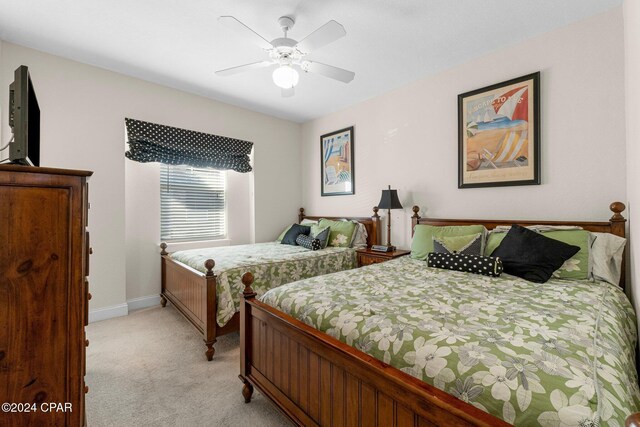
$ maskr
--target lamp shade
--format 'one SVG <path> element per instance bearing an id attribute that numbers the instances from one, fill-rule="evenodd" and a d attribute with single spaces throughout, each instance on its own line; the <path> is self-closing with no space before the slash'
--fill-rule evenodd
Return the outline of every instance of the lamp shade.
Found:
<path id="1" fill-rule="evenodd" d="M 397 190 L 392 190 L 390 186 L 388 190 L 382 190 L 382 193 L 380 201 L 377 208 L 384 209 L 401 209 L 403 208 L 400 202 L 398 197 Z"/>

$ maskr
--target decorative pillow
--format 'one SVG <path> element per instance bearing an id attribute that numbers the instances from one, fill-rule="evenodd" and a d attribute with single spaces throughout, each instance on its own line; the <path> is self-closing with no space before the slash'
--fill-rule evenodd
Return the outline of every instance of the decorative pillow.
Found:
<path id="1" fill-rule="evenodd" d="M 614 285 L 619 285 L 622 268 L 622 262 L 626 239 L 609 233 L 591 233 L 594 240 L 591 249 L 592 273 L 594 279 L 605 281 Z"/>
<path id="2" fill-rule="evenodd" d="M 439 253 L 433 252 L 428 255 L 427 263 L 429 267 L 446 269 L 485 275 L 495 277 L 499 277 L 503 271 L 503 265 L 500 258 L 489 257 L 485 257 L 478 255 L 469 255 L 461 253 Z"/>
<path id="3" fill-rule="evenodd" d="M 299 224 L 309 226 L 314 224 L 318 224 L 318 221 L 306 219 L 303 219 L 301 223 Z M 290 226 L 289 226 L 284 229 L 276 240 L 276 242 L 281 242 L 284 237 L 285 233 L 292 227 Z"/>
<path id="4" fill-rule="evenodd" d="M 350 221 L 338 221 L 322 219 L 319 222 L 320 227 L 330 227 L 330 233 L 328 246 L 341 247 L 349 247 L 351 243 L 353 235 L 356 229 L 356 224 Z"/>
<path id="5" fill-rule="evenodd" d="M 428 225 L 420 224 L 415 226 L 411 249 L 411 257 L 415 259 L 426 260 L 429 253 L 434 251 L 433 242 L 433 237 L 444 237 L 465 236 L 480 233 L 484 236 L 486 230 L 484 226 L 480 225 L 460 226 L 445 226 L 439 227 Z M 484 237 L 483 239 L 481 251 L 483 249 Z"/>
<path id="6" fill-rule="evenodd" d="M 304 234 L 299 234 L 296 239 L 296 243 L 301 246 L 314 251 L 322 249 L 322 245 L 320 240 Z"/>
<path id="7" fill-rule="evenodd" d="M 584 280 L 589 278 L 591 270 L 590 265 L 590 261 L 589 232 L 585 230 L 569 230 L 565 231 L 557 231 L 543 232 L 544 236 L 578 247 L 581 249 L 568 260 L 563 263 L 560 268 L 553 273 L 553 276 L 562 279 L 569 279 Z"/>
<path id="8" fill-rule="evenodd" d="M 555 270 L 579 251 L 580 247 L 564 243 L 518 225 L 513 225 L 500 244 L 493 252 L 492 256 L 501 258 L 504 268 L 504 272 L 537 283 L 543 283 L 549 280 Z"/>
<path id="9" fill-rule="evenodd" d="M 319 240 L 322 248 L 326 248 L 329 240 L 330 232 L 330 227 L 321 227 L 318 225 L 312 225 L 311 228 L 310 236 L 314 238 Z"/>
<path id="10" fill-rule="evenodd" d="M 285 234 L 281 242 L 283 244 L 293 245 L 297 245 L 296 243 L 296 239 L 299 234 L 307 235 L 308 236 L 310 232 L 311 227 L 298 224 L 293 224 L 290 228 Z"/>
<path id="11" fill-rule="evenodd" d="M 433 237 L 434 252 L 439 253 L 459 253 L 469 255 L 481 255 L 481 251 L 482 233 L 478 233 L 472 235 L 464 236 L 442 237 Z"/>
<path id="12" fill-rule="evenodd" d="M 500 244 L 506 235 L 508 230 L 506 231 L 499 231 L 493 230 L 488 233 L 485 244 L 484 252 L 484 256 L 491 256 L 494 251 Z"/>
<path id="13" fill-rule="evenodd" d="M 366 229 L 365 225 L 359 222 L 353 221 L 357 227 L 352 242 L 351 247 L 358 248 L 367 247 L 368 245 L 367 241 L 368 235 L 367 229 Z"/>
<path id="14" fill-rule="evenodd" d="M 581 249 L 577 253 L 563 264 L 558 270 L 553 273 L 554 277 L 565 279 L 574 279 L 581 280 L 588 279 L 591 275 L 590 255 L 589 244 L 589 232 L 578 228 L 570 226 L 565 228 L 560 228 L 556 226 L 539 226 L 528 226 L 527 229 L 532 231 L 551 230 L 541 232 L 544 236 L 572 245 L 579 247 Z M 496 248 L 500 245 L 507 233 L 501 231 L 503 228 L 499 231 L 494 231 L 490 232 L 487 238 L 484 255 L 491 256 Z"/>
<path id="15" fill-rule="evenodd" d="M 276 240 L 276 242 L 281 242 L 284 237 L 284 235 L 288 232 L 291 227 L 291 226 L 292 225 L 288 226 L 284 229 Z"/>

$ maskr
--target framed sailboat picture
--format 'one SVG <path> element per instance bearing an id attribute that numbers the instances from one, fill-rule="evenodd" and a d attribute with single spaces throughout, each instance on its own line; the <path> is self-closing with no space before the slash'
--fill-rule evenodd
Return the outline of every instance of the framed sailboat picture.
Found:
<path id="1" fill-rule="evenodd" d="M 321 196 L 347 195 L 351 195 L 355 194 L 354 156 L 354 126 L 320 136 L 321 154 Z"/>
<path id="2" fill-rule="evenodd" d="M 459 128 L 458 155 L 458 188 L 490 187 L 540 184 L 540 72 L 528 75 L 458 95 L 458 124 Z"/>

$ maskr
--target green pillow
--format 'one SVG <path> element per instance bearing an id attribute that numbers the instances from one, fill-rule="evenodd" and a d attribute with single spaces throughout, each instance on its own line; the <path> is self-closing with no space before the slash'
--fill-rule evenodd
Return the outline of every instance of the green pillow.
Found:
<path id="1" fill-rule="evenodd" d="M 572 245 L 580 247 L 580 250 L 571 258 L 564 263 L 559 269 L 554 272 L 553 276 L 563 279 L 572 279 L 583 280 L 588 278 L 589 274 L 589 232 L 585 230 L 564 230 L 558 231 L 543 232 L 542 234 L 547 237 Z"/>
<path id="2" fill-rule="evenodd" d="M 341 247 L 349 247 L 353 239 L 352 238 L 358 225 L 350 221 L 337 221 L 322 219 L 318 222 L 321 228 L 330 227 L 330 233 L 328 246 Z"/>
<path id="3" fill-rule="evenodd" d="M 554 277 L 566 279 L 572 279 L 583 280 L 588 278 L 589 274 L 589 232 L 585 230 L 559 230 L 555 231 L 542 232 L 544 236 L 572 245 L 580 247 L 580 250 L 573 257 L 568 260 L 554 273 Z M 505 232 L 491 232 L 487 239 L 484 252 L 485 256 L 490 256 L 503 240 L 507 233 Z"/>
<path id="4" fill-rule="evenodd" d="M 490 256 L 494 251 L 500 244 L 506 235 L 506 232 L 490 232 L 486 240 L 484 252 L 484 256 Z"/>
<path id="5" fill-rule="evenodd" d="M 433 237 L 441 238 L 446 237 L 466 236 L 481 233 L 484 235 L 486 229 L 481 225 L 457 226 L 442 226 L 440 227 L 420 224 L 415 226 L 411 249 L 411 257 L 415 259 L 426 260 L 429 253 L 434 251 L 433 246 Z"/>

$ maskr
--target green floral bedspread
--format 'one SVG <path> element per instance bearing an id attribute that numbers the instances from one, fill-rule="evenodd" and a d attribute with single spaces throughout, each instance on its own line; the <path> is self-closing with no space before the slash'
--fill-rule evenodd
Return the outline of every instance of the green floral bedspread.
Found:
<path id="1" fill-rule="evenodd" d="M 629 413 L 639 410 L 640 401 L 635 364 L 636 329 L 634 311 L 624 293 L 618 288 L 603 282 L 553 280 L 545 284 L 535 284 L 510 276 L 498 278 L 428 268 L 425 262 L 404 257 L 392 261 L 296 282 L 268 291 L 261 300 L 334 337 L 513 424 L 524 426 L 621 426 Z"/>
<path id="2" fill-rule="evenodd" d="M 299 246 L 286 245 L 274 242 L 179 251 L 171 254 L 172 258 L 206 274 L 204 263 L 207 259 L 213 259 L 215 263 L 214 272 L 217 276 L 217 324 L 223 327 L 239 309 L 239 299 L 244 287 L 241 281 L 242 275 L 249 271 L 254 275 L 254 283 L 252 287 L 259 296 L 270 289 L 294 281 L 353 268 L 357 266 L 355 249 L 331 247 L 316 251 L 312 251 Z"/>

